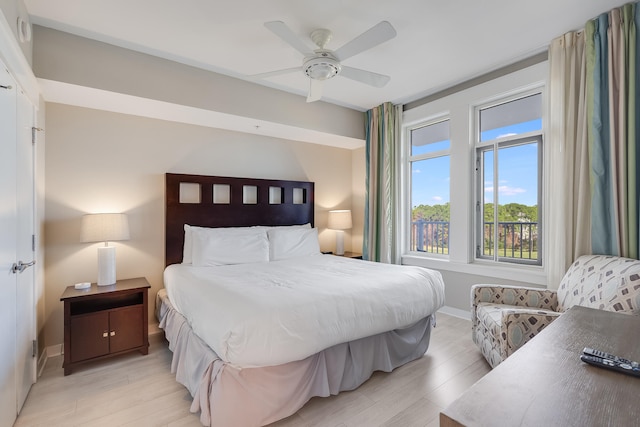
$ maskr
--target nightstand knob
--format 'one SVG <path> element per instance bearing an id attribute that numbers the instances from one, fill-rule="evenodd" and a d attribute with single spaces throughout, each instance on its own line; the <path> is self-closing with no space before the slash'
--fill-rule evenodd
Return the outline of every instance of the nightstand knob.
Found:
<path id="1" fill-rule="evenodd" d="M 110 334 L 110 336 L 115 336 L 116 334 L 116 332 L 115 331 L 111 331 Z"/>
<path id="2" fill-rule="evenodd" d="M 103 332 L 103 338 L 107 338 L 108 336 L 108 332 Z"/>

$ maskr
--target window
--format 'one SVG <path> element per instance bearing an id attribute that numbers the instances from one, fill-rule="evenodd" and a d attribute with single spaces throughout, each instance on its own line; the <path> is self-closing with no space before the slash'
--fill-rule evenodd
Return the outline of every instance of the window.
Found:
<path id="1" fill-rule="evenodd" d="M 449 224 L 450 218 L 449 205 L 450 150 L 449 119 L 441 120 L 420 124 L 408 129 L 408 138 L 410 142 L 409 169 L 411 173 L 411 189 L 410 193 L 411 205 L 410 250 L 434 254 L 449 255 Z"/>
<path id="2" fill-rule="evenodd" d="M 542 246 L 540 241 L 542 234 L 541 212 L 542 166 L 542 95 L 537 93 L 510 101 L 479 108 L 477 112 L 476 171 L 477 192 L 476 207 L 476 258 L 538 265 L 542 264 Z"/>
<path id="3" fill-rule="evenodd" d="M 548 63 L 544 61 L 474 85 L 464 84 L 404 106 L 402 141 L 398 165 L 400 169 L 398 186 L 400 190 L 398 246 L 402 263 L 456 273 L 456 279 L 447 285 L 453 289 L 452 306 L 462 307 L 469 303 L 457 297 L 468 294 L 468 288 L 482 276 L 541 285 L 547 284 L 547 272 L 541 266 L 546 263 L 546 239 L 548 224 L 542 214 L 549 209 L 544 190 L 551 185 L 547 167 L 551 143 L 544 138 L 545 87 L 548 76 Z M 511 227 L 501 230 L 506 215 L 515 218 Z M 418 227 L 419 222 L 440 222 L 439 229 L 436 224 Z M 527 208 L 510 211 L 517 203 Z M 444 133 L 435 132 L 437 125 L 443 126 Z M 520 175 L 509 176 L 514 167 Z M 485 214 L 487 218 L 487 235 L 485 240 Z M 530 181 L 518 183 L 526 176 Z M 532 195 L 532 201 L 524 198 Z"/>

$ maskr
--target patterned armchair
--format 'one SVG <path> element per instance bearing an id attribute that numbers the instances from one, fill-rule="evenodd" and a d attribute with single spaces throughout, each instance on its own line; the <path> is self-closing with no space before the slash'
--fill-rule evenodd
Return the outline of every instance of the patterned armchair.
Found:
<path id="1" fill-rule="evenodd" d="M 599 255 L 586 255 L 580 257 L 570 266 L 562 280 L 557 291 L 535 288 L 482 284 L 474 285 L 471 290 L 472 312 L 472 338 L 492 367 L 496 366 L 531 339 L 571 306 L 578 305 L 600 309 L 640 315 L 640 261 L 619 257 Z"/>

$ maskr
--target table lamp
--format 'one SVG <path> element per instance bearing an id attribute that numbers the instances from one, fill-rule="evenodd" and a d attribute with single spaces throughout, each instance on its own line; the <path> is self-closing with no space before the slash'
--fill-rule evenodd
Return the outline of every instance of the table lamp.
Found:
<path id="1" fill-rule="evenodd" d="M 116 283 L 116 266 L 115 247 L 107 245 L 109 241 L 129 240 L 129 228 L 127 215 L 119 213 L 100 213 L 83 215 L 81 229 L 81 242 L 105 242 L 105 247 L 98 247 L 98 277 L 97 286 L 103 286 L 112 285 Z"/>
<path id="2" fill-rule="evenodd" d="M 335 255 L 344 255 L 344 230 L 352 228 L 352 219 L 350 210 L 333 210 L 329 211 L 328 224 L 328 228 L 331 229 L 336 230 L 336 246 Z"/>

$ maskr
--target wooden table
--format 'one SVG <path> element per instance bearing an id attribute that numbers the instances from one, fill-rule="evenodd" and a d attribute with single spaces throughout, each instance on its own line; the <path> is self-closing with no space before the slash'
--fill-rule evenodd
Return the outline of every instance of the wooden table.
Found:
<path id="1" fill-rule="evenodd" d="M 635 426 L 640 425 L 640 378 L 630 376 L 588 365 L 579 359 L 583 347 L 591 347 L 631 360 L 640 361 L 640 316 L 622 314 L 576 306 L 570 309 L 539 334 L 474 385 L 440 414 L 440 427 L 457 426 Z"/>

